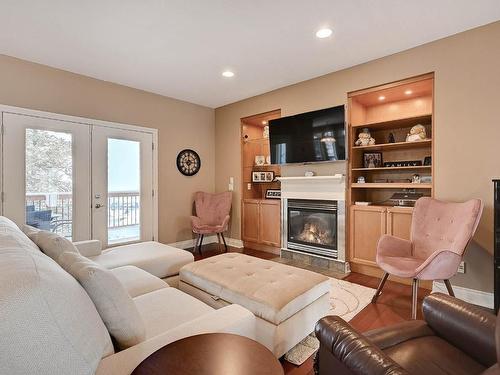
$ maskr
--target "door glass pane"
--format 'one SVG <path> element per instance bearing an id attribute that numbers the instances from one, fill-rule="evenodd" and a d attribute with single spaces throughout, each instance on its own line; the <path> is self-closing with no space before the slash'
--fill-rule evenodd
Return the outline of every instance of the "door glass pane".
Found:
<path id="1" fill-rule="evenodd" d="M 136 141 L 108 138 L 108 243 L 113 244 L 124 242 L 132 241 L 140 239 L 140 143 Z"/>
<path id="2" fill-rule="evenodd" d="M 71 239 L 72 235 L 72 190 L 73 180 L 72 135 L 67 133 L 35 129 L 26 129 L 26 147 L 25 151 L 26 189 L 25 205 L 26 213 L 26 223 L 37 228 L 54 232 Z"/>

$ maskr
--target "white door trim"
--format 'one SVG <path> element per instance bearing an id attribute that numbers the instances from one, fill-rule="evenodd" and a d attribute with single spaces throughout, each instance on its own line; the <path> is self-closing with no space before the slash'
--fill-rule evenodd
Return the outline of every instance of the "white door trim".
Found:
<path id="1" fill-rule="evenodd" d="M 153 142 L 153 188 L 154 192 L 153 203 L 153 232 L 154 240 L 158 241 L 158 131 L 157 129 L 134 125 L 107 121 L 75 116 L 36 110 L 31 109 L 0 104 L 0 125 L 3 130 L 3 113 L 8 113 L 36 117 L 53 120 L 57 120 L 76 123 L 89 126 L 95 126 L 108 127 L 125 130 L 130 130 L 152 134 Z M 3 137 L 0 133 L 0 186 L 3 187 L 4 176 L 3 173 L 3 160 L 4 156 L 2 147 L 3 143 Z M 3 203 L 0 201 L 0 214 L 3 214 Z"/>

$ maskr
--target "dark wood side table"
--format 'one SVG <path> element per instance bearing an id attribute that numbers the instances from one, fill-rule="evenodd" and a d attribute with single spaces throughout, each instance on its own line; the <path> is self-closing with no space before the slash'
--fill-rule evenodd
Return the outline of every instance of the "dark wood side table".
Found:
<path id="1" fill-rule="evenodd" d="M 211 333 L 192 336 L 170 343 L 149 356 L 133 371 L 132 375 L 245 375 L 284 375 L 283 369 L 280 363 L 268 349 L 257 342 L 241 336 L 223 333 Z"/>

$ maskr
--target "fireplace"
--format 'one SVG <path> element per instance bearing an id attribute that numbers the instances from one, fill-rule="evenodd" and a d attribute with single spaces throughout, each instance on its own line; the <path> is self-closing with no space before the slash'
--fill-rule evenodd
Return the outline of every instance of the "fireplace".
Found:
<path id="1" fill-rule="evenodd" d="M 324 256 L 335 259 L 338 259 L 339 241 L 343 243 L 343 223 L 345 219 L 343 206 L 339 211 L 339 201 L 329 200 L 288 199 L 286 216 L 287 238 L 287 248 L 293 250 Z M 341 234 L 341 238 L 339 240 L 339 234 Z"/>
<path id="2" fill-rule="evenodd" d="M 280 257 L 315 267 L 330 269 L 336 272 L 346 273 L 350 272 L 349 264 L 346 260 L 345 243 L 345 177 L 341 173 L 329 176 L 292 176 L 280 177 L 281 187 L 281 210 L 282 245 L 280 253 Z"/>

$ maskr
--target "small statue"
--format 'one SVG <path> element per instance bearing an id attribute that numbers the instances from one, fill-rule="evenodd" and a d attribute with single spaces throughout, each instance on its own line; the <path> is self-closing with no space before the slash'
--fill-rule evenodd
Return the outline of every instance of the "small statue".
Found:
<path id="1" fill-rule="evenodd" d="M 419 174 L 414 174 L 412 177 L 412 181 L 410 182 L 416 184 L 421 183 L 421 179 Z"/>
<path id="2" fill-rule="evenodd" d="M 363 146 L 374 145 L 375 143 L 375 139 L 371 137 L 370 131 L 368 128 L 364 128 L 358 135 L 358 138 L 355 143 L 356 146 Z"/>
<path id="3" fill-rule="evenodd" d="M 388 136 L 388 143 L 395 143 L 395 138 L 393 133 L 391 131 Z"/>
<path id="4" fill-rule="evenodd" d="M 269 127 L 267 124 L 265 127 L 264 125 L 263 134 L 263 138 L 267 138 L 265 139 L 269 138 Z"/>
<path id="5" fill-rule="evenodd" d="M 424 126 L 420 124 L 417 124 L 411 128 L 409 133 L 407 135 L 406 140 L 407 142 L 411 142 L 420 141 L 426 139 L 426 130 Z"/>

